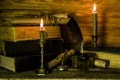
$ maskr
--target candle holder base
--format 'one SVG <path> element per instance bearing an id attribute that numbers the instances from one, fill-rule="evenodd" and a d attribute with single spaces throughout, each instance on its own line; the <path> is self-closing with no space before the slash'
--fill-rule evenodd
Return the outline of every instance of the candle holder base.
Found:
<path id="1" fill-rule="evenodd" d="M 95 49 L 97 46 L 97 42 L 98 36 L 96 35 L 97 36 L 91 35 L 92 39 L 93 48 Z"/>
<path id="2" fill-rule="evenodd" d="M 97 43 L 95 42 L 94 41 L 93 46 L 94 49 L 97 48 Z"/>
<path id="3" fill-rule="evenodd" d="M 36 70 L 37 75 L 42 76 L 43 76 L 47 73 L 46 72 L 45 68 L 40 68 L 37 72 Z"/>

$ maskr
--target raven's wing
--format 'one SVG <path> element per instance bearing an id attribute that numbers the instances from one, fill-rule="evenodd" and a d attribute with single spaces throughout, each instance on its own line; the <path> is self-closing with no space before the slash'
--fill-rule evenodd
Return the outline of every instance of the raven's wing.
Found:
<path id="1" fill-rule="evenodd" d="M 73 40 L 76 45 L 76 47 L 80 49 L 81 45 L 83 41 L 83 38 L 80 28 L 77 23 L 75 19 L 73 18 L 71 18 L 67 24 L 68 27 L 70 31 L 73 38 Z"/>

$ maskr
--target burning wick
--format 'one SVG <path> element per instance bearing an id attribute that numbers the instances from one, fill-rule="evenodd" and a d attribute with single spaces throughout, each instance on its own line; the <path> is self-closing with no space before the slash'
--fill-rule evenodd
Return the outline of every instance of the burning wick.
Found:
<path id="1" fill-rule="evenodd" d="M 93 12 L 96 12 L 96 4 L 94 4 L 93 7 Z"/>
<path id="2" fill-rule="evenodd" d="M 44 31 L 45 29 L 43 26 L 43 19 L 41 17 L 40 24 L 40 31 Z"/>

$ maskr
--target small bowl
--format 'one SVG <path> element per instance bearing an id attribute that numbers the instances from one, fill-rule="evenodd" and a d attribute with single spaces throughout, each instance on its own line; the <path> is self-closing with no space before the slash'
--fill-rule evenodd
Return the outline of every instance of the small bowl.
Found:
<path id="1" fill-rule="evenodd" d="M 68 66 L 66 65 L 59 65 L 61 66 L 57 66 L 57 69 L 60 71 L 67 71 L 68 70 Z"/>

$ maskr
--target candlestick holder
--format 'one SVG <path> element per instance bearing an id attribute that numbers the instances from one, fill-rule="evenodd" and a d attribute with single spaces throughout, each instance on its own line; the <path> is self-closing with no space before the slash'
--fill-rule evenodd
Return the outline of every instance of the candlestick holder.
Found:
<path id="1" fill-rule="evenodd" d="M 41 49 L 40 53 L 41 51 L 41 62 L 40 60 L 41 64 L 40 68 L 37 72 L 38 75 L 45 75 L 46 74 L 46 70 L 44 64 L 44 43 L 46 42 L 47 36 L 47 32 L 43 31 L 40 31 L 40 41 L 39 42 Z"/>

